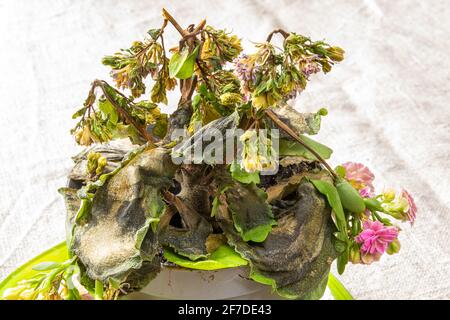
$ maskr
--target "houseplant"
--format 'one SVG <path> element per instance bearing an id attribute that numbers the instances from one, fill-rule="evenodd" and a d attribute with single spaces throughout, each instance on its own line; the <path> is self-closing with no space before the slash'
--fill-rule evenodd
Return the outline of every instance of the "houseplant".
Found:
<path id="1" fill-rule="evenodd" d="M 318 132 L 321 119 L 327 112 L 324 108 L 315 113 L 302 114 L 290 107 L 288 102 L 304 90 L 310 77 L 318 72 L 328 73 L 334 64 L 343 60 L 344 51 L 338 47 L 282 30 L 271 31 L 265 42 L 256 45 L 256 53 L 243 55 L 239 38 L 202 22 L 184 29 L 164 10 L 161 28 L 148 30 L 148 39 L 134 42 L 130 48 L 104 58 L 103 63 L 111 68 L 115 87 L 102 80 L 94 80 L 83 107 L 73 115 L 79 120 L 72 132 L 79 144 L 91 147 L 78 156 L 67 187 L 60 189 L 67 205 L 67 260 L 46 262 L 34 266 L 35 274 L 3 290 L 3 298 L 50 299 L 79 299 L 89 295 L 99 299 L 113 299 L 144 288 L 160 271 L 177 265 L 185 268 L 210 269 L 245 267 L 249 279 L 271 287 L 280 296 L 291 299 L 316 299 L 321 297 L 329 280 L 330 265 L 336 259 L 339 274 L 343 272 L 348 262 L 368 264 L 379 259 L 384 252 L 395 253 L 399 250 L 398 229 L 391 219 L 414 221 L 416 208 L 408 191 L 375 193 L 372 172 L 361 164 L 346 163 L 333 169 L 326 161 L 331 155 L 331 149 L 307 137 Z M 166 92 L 178 86 L 181 92 L 177 110 L 171 116 L 161 112 L 159 105 L 168 103 Z M 181 36 L 176 48 L 169 50 L 165 47 L 164 34 L 169 23 Z M 132 150 L 125 150 L 104 143 L 127 137 L 133 144 Z M 271 44 L 275 35 L 284 39 L 281 48 Z M 151 90 L 147 93 L 146 78 L 153 79 Z"/>

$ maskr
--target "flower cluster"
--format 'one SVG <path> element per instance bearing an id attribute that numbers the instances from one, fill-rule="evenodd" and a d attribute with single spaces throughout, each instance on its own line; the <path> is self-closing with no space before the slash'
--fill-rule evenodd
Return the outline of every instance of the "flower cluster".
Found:
<path id="1" fill-rule="evenodd" d="M 388 216 L 400 221 L 408 221 L 412 224 L 416 217 L 417 208 L 413 198 L 409 192 L 403 189 L 399 193 L 393 190 L 389 190 L 377 195 L 373 184 L 374 174 L 367 167 L 360 163 L 348 162 L 342 165 L 344 178 L 354 187 L 365 200 L 366 208 L 365 214 L 353 215 L 351 219 L 353 243 L 350 254 L 350 260 L 354 263 L 360 263 L 369 264 L 374 261 L 378 261 L 384 253 L 392 254 L 398 252 L 400 248 L 400 244 L 398 238 L 400 228 L 394 225 Z"/>
<path id="2" fill-rule="evenodd" d="M 91 151 L 87 156 L 87 168 L 86 166 L 87 173 L 94 176 L 99 175 L 102 173 L 107 163 L 107 159 L 100 153 Z"/>
<path id="3" fill-rule="evenodd" d="M 247 54 L 243 54 L 237 58 L 233 62 L 235 67 L 234 72 L 240 81 L 241 85 L 241 91 L 248 100 L 249 96 L 253 87 L 256 83 L 256 75 L 259 69 L 259 65 L 255 65 L 255 55 L 249 56 Z"/>
<path id="4" fill-rule="evenodd" d="M 73 115 L 73 119 L 80 118 L 79 122 L 76 125 L 71 131 L 75 138 L 78 144 L 87 146 L 93 143 L 100 142 L 100 143 L 120 138 L 129 138 L 134 144 L 141 144 L 145 142 L 142 136 L 142 132 L 151 130 L 152 135 L 155 140 L 164 137 L 166 133 L 168 119 L 167 114 L 161 113 L 159 107 L 154 103 L 148 100 L 144 100 L 135 102 L 125 96 L 105 82 L 99 81 L 94 82 L 87 98 L 82 108 Z M 102 90 L 104 94 L 97 98 L 94 90 L 99 86 Z"/>
<path id="5" fill-rule="evenodd" d="M 307 82 L 312 75 L 321 71 L 325 73 L 329 72 L 333 64 L 343 60 L 344 51 L 338 47 L 333 47 L 323 42 L 312 42 L 309 38 L 292 33 L 286 34 L 283 49 L 278 49 L 268 42 L 255 45 L 257 49 L 256 53 L 249 55 L 242 55 L 238 58 L 234 60 L 234 67 L 235 73 L 241 81 L 241 91 L 246 97 L 251 98 L 254 106 L 258 109 L 273 106 L 283 100 L 285 101 L 294 98 L 305 89 Z"/>
<path id="6" fill-rule="evenodd" d="M 161 68 L 165 67 L 167 63 L 165 55 L 162 46 L 153 39 L 151 39 L 145 42 L 139 41 L 135 41 L 129 49 L 118 52 L 113 55 L 103 57 L 102 63 L 112 68 L 111 75 L 118 87 L 123 89 L 128 88 L 130 89 L 134 97 L 138 97 L 145 92 L 146 88 L 143 81 L 149 74 L 155 79 L 157 78 Z"/>
<path id="7" fill-rule="evenodd" d="M 220 68 L 225 62 L 230 62 L 239 55 L 242 50 L 241 41 L 236 35 L 232 35 L 223 30 L 214 29 L 214 28 L 210 26 L 206 26 L 204 30 L 203 35 L 205 39 L 202 47 L 201 56 L 200 54 L 202 60 L 207 61 L 208 66 L 214 69 Z"/>
<path id="8" fill-rule="evenodd" d="M 396 240 L 397 240 L 399 229 L 393 226 L 386 226 L 379 221 L 366 220 L 363 224 L 363 230 L 355 239 L 356 243 L 361 244 L 361 258 L 362 262 L 368 264 L 374 261 L 378 261 L 383 253 L 387 250 L 389 244 Z"/>
<path id="9" fill-rule="evenodd" d="M 388 190 L 382 193 L 379 197 L 381 205 L 387 214 L 398 220 L 405 221 L 409 221 L 412 225 L 416 218 L 417 207 L 411 194 L 407 190 L 403 189 L 401 191 L 396 193 L 394 190 Z"/>
<path id="10" fill-rule="evenodd" d="M 53 262 L 43 262 L 33 267 L 34 271 L 40 272 L 30 279 L 20 281 L 16 286 L 6 289 L 0 298 L 0 300 L 89 300 L 91 298 L 88 292 L 78 281 L 80 272 L 80 268 L 76 263 L 76 258 L 59 263 Z"/>
<path id="11" fill-rule="evenodd" d="M 347 162 L 341 165 L 345 168 L 345 179 L 350 182 L 355 189 L 363 191 L 362 193 L 370 196 L 374 191 L 373 181 L 375 177 L 373 173 L 366 167 L 362 163 Z"/>
<path id="12" fill-rule="evenodd" d="M 265 136 L 258 134 L 256 130 L 247 130 L 241 135 L 240 140 L 243 145 L 242 154 L 241 152 L 242 159 L 240 163 L 242 168 L 247 172 L 250 173 L 266 171 L 272 171 L 278 166 L 277 157 L 271 143 L 271 140 Z"/>

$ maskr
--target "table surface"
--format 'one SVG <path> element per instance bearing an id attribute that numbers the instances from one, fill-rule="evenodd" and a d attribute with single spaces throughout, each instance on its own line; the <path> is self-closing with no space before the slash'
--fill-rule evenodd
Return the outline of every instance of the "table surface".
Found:
<path id="1" fill-rule="evenodd" d="M 347 1 L 248 1 L 192 1 L 167 4 L 167 9 L 184 25 L 199 22 L 204 16 L 211 25 L 229 29 L 242 37 L 246 48 L 251 48 L 251 41 L 262 41 L 271 30 L 278 28 L 294 31 L 341 46 L 346 49 L 346 60 L 326 76 L 317 75 L 295 104 L 298 110 L 312 111 L 324 106 L 330 110 L 317 139 L 335 149 L 332 161 L 334 165 L 350 160 L 365 163 L 375 172 L 377 188 L 405 186 L 414 195 L 419 209 L 417 221 L 413 228 L 406 224 L 400 236 L 402 247 L 400 254 L 383 258 L 370 266 L 351 265 L 341 279 L 357 299 L 450 299 L 449 199 L 450 121 L 450 63 L 448 57 L 450 50 L 450 4 L 445 1 Z M 68 131 L 75 124 L 70 115 L 82 104 L 92 80 L 98 78 L 108 79 L 108 69 L 100 64 L 101 57 L 128 46 L 133 40 L 142 38 L 147 29 L 160 26 L 162 6 L 168 1 L 72 1 L 66 0 L 46 1 L 2 0 L 0 4 L 0 59 L 3 71 L 0 80 L 0 142 L 0 279 L 33 256 L 64 239 L 64 203 L 56 190 L 65 184 L 66 176 L 72 165 L 71 156 L 79 151 Z M 167 42 L 176 45 L 175 32 L 168 32 Z M 171 104 L 166 110 L 172 110 L 176 103 L 173 98 Z"/>

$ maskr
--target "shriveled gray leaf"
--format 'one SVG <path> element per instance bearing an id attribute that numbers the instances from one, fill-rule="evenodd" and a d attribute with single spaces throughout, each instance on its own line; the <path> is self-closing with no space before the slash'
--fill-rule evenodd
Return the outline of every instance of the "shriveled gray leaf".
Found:
<path id="1" fill-rule="evenodd" d="M 232 129 L 237 127 L 240 119 L 237 111 L 236 111 L 228 116 L 217 119 L 205 125 L 198 130 L 190 137 L 175 147 L 174 146 L 173 152 L 174 158 L 178 158 L 180 162 L 189 158 L 191 163 L 199 164 L 203 162 L 203 158 L 196 158 L 197 154 L 193 150 L 202 150 L 200 157 L 202 157 L 204 151 L 208 144 L 204 142 L 205 137 L 217 137 L 217 141 L 213 140 L 216 138 L 211 138 L 217 146 L 221 146 L 223 149 L 225 142 L 224 138 L 227 129 Z M 222 154 L 226 154 L 223 151 Z"/>
<path id="2" fill-rule="evenodd" d="M 298 134 L 305 134 L 314 135 L 318 133 L 320 129 L 321 119 L 321 113 L 301 113 L 297 111 L 292 107 L 286 104 L 279 107 L 271 109 L 280 119 L 283 122 L 289 126 Z M 285 138 L 290 137 L 285 133 L 281 131 L 280 137 Z"/>
<path id="3" fill-rule="evenodd" d="M 155 149 L 147 148 L 138 154 L 97 190 L 93 199 L 92 207 L 84 223 L 77 225 L 74 231 L 73 252 L 77 255 L 84 266 L 89 277 L 104 282 L 108 279 L 124 280 L 134 271 L 141 268 L 144 262 L 152 262 L 158 251 L 157 236 L 151 227 L 151 223 L 162 213 L 163 207 L 153 206 L 158 197 L 161 189 L 169 186 L 176 168 L 171 161 L 170 155 L 165 149 L 159 148 Z"/>
<path id="4" fill-rule="evenodd" d="M 275 204 L 273 204 L 272 208 L 277 224 L 269 234 L 264 242 L 256 244 L 244 242 L 234 228 L 231 219 L 224 214 L 224 210 L 217 210 L 220 218 L 220 224 L 230 242 L 238 252 L 250 261 L 252 275 L 254 279 L 264 280 L 267 284 L 271 283 L 279 294 L 285 297 L 299 299 L 308 298 L 312 295 L 316 297 L 318 291 L 312 292 L 320 287 L 329 272 L 330 266 L 336 255 L 332 242 L 332 234 L 334 230 L 331 218 L 331 212 L 322 195 L 317 192 L 313 185 L 306 180 L 301 180 L 296 186 L 292 192 L 287 194 Z"/>
<path id="5" fill-rule="evenodd" d="M 247 241 L 260 242 L 264 241 L 275 223 L 270 205 L 267 201 L 267 194 L 253 183 L 247 185 L 235 181 L 224 193 L 229 211 L 230 211 L 236 229 L 239 233 L 243 241 Z"/>
<path id="6" fill-rule="evenodd" d="M 210 214 L 210 210 L 211 206 L 209 197 L 208 186 L 209 180 L 206 171 L 208 167 L 204 165 L 182 165 L 174 177 L 180 186 L 180 190 L 176 196 L 170 196 L 169 202 L 173 205 L 166 210 L 161 218 L 160 229 L 160 244 L 171 247 L 179 254 L 188 257 L 193 260 L 204 257 L 208 254 L 206 245 L 206 241 L 209 235 L 213 232 L 212 221 Z M 169 224 L 174 215 L 178 215 L 182 226 L 176 226 Z"/>

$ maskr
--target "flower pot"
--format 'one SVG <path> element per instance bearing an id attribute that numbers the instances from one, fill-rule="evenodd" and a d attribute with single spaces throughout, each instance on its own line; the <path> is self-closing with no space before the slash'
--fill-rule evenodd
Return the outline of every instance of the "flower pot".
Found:
<path id="1" fill-rule="evenodd" d="M 248 268 L 238 268 L 224 269 L 212 271 L 192 270 L 181 268 L 167 267 L 163 267 L 160 273 L 145 287 L 139 292 L 132 293 L 124 297 L 124 299 L 133 300 L 185 299 L 196 300 L 233 299 L 268 300 L 279 300 L 283 298 L 272 292 L 270 286 L 263 285 L 247 279 L 248 273 Z"/>

